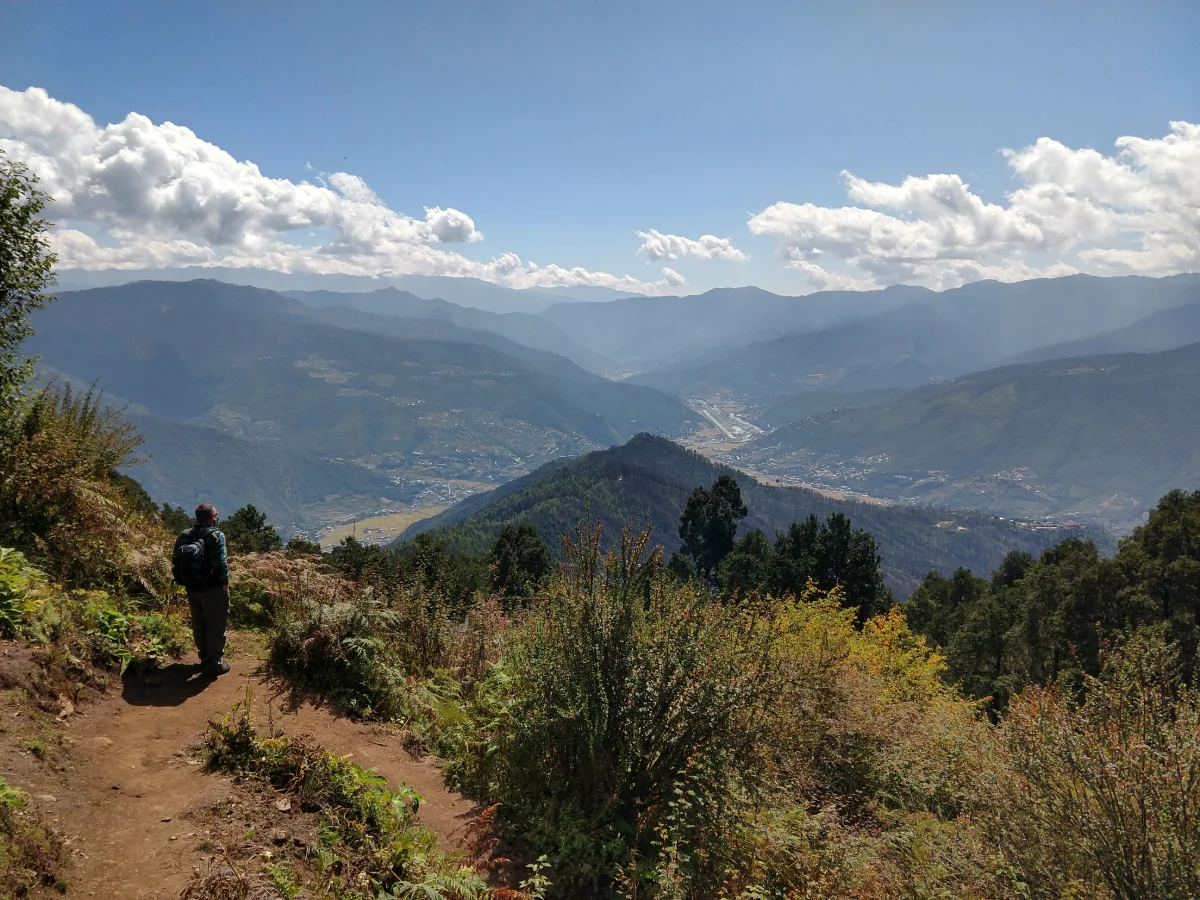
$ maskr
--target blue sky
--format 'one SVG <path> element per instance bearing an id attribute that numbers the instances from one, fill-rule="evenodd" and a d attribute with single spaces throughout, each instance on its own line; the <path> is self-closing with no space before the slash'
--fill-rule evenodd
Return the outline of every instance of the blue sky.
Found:
<path id="1" fill-rule="evenodd" d="M 955 173 L 982 202 L 1006 206 L 1005 194 L 1023 185 L 1000 149 L 1021 149 L 1046 136 L 1074 151 L 1091 147 L 1112 159 L 1119 136 L 1162 139 L 1174 120 L 1200 124 L 1200 3 L 797 3 L 793 2 L 313 3 L 160 3 L 6 3 L 0 10 L 0 84 L 18 93 L 32 86 L 85 112 L 100 127 L 139 112 L 157 125 L 172 121 L 271 177 L 296 182 L 339 171 L 361 177 L 387 208 L 420 219 L 425 206 L 463 211 L 486 239 L 454 245 L 454 253 L 483 262 L 510 251 L 527 260 L 654 281 L 665 264 L 686 278 L 689 290 L 749 282 L 790 294 L 825 286 L 785 261 L 807 261 L 864 286 L 900 280 L 950 283 L 929 266 L 872 270 L 862 235 L 812 242 L 810 229 L 838 230 L 788 207 L 752 234 L 747 222 L 776 204 L 880 207 L 874 200 L 849 201 L 843 169 L 870 183 L 900 184 L 906 176 Z M 1050 272 L 1055 265 L 1089 269 L 1077 254 L 1096 248 L 1116 253 L 1142 246 L 1143 235 L 1122 225 L 1083 248 L 1044 238 L 980 249 L 979 271 Z M 706 233 L 727 239 L 750 259 L 658 258 L 638 250 L 647 229 L 694 239 Z M 113 227 L 113 216 L 75 212 L 70 220 L 85 234 Z M 320 244 L 330 233 L 318 226 L 291 239 Z M 1163 272 L 1162 253 L 1141 267 L 1151 275 Z M 7 135 L 0 119 L 0 139 L 28 140 L 11 124 Z M 900 220 L 914 217 L 913 208 L 889 207 Z M 160 222 L 144 232 L 165 240 Z"/>

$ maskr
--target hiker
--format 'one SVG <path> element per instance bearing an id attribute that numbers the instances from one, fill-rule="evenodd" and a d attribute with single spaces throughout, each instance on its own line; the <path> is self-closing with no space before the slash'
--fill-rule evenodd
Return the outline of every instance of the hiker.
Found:
<path id="1" fill-rule="evenodd" d="M 230 666 L 222 660 L 226 642 L 226 628 L 229 611 L 229 576 L 224 534 L 217 529 L 218 511 L 211 503 L 201 503 L 195 510 L 196 524 L 179 535 L 175 543 L 172 560 L 173 576 L 176 583 L 185 587 L 189 601 L 193 634 L 204 675 L 214 677 L 229 672 Z"/>

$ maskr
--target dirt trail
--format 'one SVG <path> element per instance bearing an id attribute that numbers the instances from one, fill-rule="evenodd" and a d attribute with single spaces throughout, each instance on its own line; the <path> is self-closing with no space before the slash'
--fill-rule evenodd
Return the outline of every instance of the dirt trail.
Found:
<path id="1" fill-rule="evenodd" d="M 131 679 L 67 721 L 66 771 L 48 773 L 29 787 L 44 814 L 67 836 L 76 859 L 69 876 L 72 895 L 131 898 L 176 898 L 199 861 L 196 826 L 188 814 L 211 806 L 230 793 L 227 779 L 205 773 L 194 748 L 210 717 L 224 715 L 251 684 L 260 726 L 265 727 L 269 702 L 275 727 L 290 735 L 310 734 L 319 745 L 384 775 L 393 789 L 399 781 L 414 787 L 425 800 L 418 818 L 436 832 L 443 847 L 460 848 L 460 829 L 473 812 L 471 802 L 445 788 L 435 762 L 413 758 L 384 730 L 336 716 L 331 710 L 303 703 L 294 709 L 262 675 L 260 661 L 235 643 L 230 673 L 215 680 L 197 677 L 194 666 L 173 664 L 148 681 Z"/>

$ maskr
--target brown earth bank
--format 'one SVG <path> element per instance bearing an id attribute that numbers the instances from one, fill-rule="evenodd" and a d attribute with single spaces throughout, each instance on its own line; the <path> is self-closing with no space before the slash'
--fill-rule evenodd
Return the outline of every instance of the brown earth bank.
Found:
<path id="1" fill-rule="evenodd" d="M 113 898 L 177 898 L 194 873 L 207 871 L 239 840 L 243 857 L 299 841 L 309 823 L 257 795 L 263 792 L 204 770 L 200 745 L 210 719 L 219 719 L 250 692 L 257 724 L 293 737 L 306 736 L 325 750 L 377 771 L 393 790 L 401 782 L 417 790 L 424 800 L 417 818 L 436 833 L 443 848 L 457 851 L 465 847 L 464 827 L 478 811 L 470 801 L 445 788 L 437 762 L 409 754 L 395 730 L 352 720 L 292 692 L 287 684 L 269 678 L 253 635 L 232 635 L 229 673 L 217 679 L 201 677 L 197 666 L 177 661 L 150 675 L 112 679 L 107 689 L 76 700 L 40 689 L 28 649 L 11 643 L 0 646 L 0 775 L 30 795 L 30 806 L 61 836 L 67 860 L 61 873 L 68 895 Z M 58 895 L 47 886 L 45 896 Z"/>

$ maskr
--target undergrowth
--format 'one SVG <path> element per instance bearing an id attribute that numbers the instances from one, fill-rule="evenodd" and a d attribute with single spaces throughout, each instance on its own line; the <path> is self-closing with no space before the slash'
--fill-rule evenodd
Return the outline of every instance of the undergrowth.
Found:
<path id="1" fill-rule="evenodd" d="M 63 860 L 62 846 L 57 836 L 43 824 L 37 816 L 27 808 L 27 795 L 0 778 L 0 872 L 4 877 L 0 881 L 0 898 L 18 898 L 27 896 L 36 886 L 54 887 L 64 893 L 68 884 L 56 874 Z"/>
<path id="2" fill-rule="evenodd" d="M 50 658 L 57 656 L 68 663 L 73 659 L 106 669 L 115 669 L 122 675 L 128 670 L 152 670 L 183 653 L 190 637 L 183 607 L 172 592 L 158 598 L 122 595 L 99 589 L 67 589 L 51 582 L 45 573 L 12 548 L 0 548 L 0 636 L 51 649 Z"/>
<path id="3" fill-rule="evenodd" d="M 445 900 L 473 900 L 487 895 L 486 883 L 469 867 L 455 862 L 439 849 L 435 833 L 414 821 L 422 798 L 408 786 L 391 791 L 383 778 L 307 742 L 278 735 L 259 735 L 251 715 L 252 695 L 248 689 L 246 698 L 220 723 L 214 723 L 207 741 L 208 768 L 266 782 L 289 795 L 301 809 L 318 815 L 325 845 L 316 852 L 317 883 L 309 887 L 323 896 L 342 898 L 441 898 Z M 270 876 L 277 884 L 283 876 L 278 871 Z"/>

